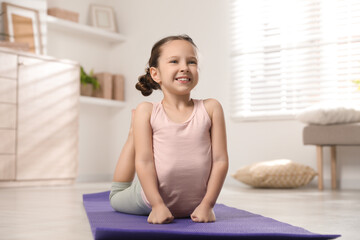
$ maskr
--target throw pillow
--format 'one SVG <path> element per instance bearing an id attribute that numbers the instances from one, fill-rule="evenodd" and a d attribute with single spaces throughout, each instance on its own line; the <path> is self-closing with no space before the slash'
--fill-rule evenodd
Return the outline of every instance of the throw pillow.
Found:
<path id="1" fill-rule="evenodd" d="M 350 105 L 352 104 L 326 102 L 328 103 L 323 103 L 314 105 L 304 110 L 296 116 L 298 120 L 308 124 L 317 124 L 322 125 L 347 123 L 360 122 L 360 109 L 357 107 Z"/>
<path id="2" fill-rule="evenodd" d="M 253 187 L 264 188 L 294 188 L 307 185 L 317 174 L 311 167 L 296 163 L 290 160 L 286 159 L 280 159 L 274 160 L 261 162 L 252 164 L 239 169 L 236 173 L 231 175 L 236 179 L 244 183 Z"/>

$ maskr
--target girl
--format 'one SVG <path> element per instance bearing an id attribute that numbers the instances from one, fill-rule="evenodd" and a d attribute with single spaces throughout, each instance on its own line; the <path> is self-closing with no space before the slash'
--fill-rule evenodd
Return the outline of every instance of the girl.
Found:
<path id="1" fill-rule="evenodd" d="M 228 168 L 228 161 L 225 124 L 222 107 L 219 102 L 213 99 L 197 100 L 190 97 L 191 90 L 198 84 L 198 59 L 196 46 L 190 37 L 185 35 L 167 37 L 159 41 L 153 46 L 145 75 L 140 76 L 136 88 L 141 91 L 144 96 L 150 95 L 154 89 L 161 89 L 164 96 L 162 101 L 158 103 L 143 102 L 133 111 L 132 122 L 128 138 L 122 150 L 117 164 L 111 189 L 110 198 L 111 206 L 117 211 L 133 214 L 148 215 L 148 222 L 155 224 L 171 223 L 174 218 L 190 217 L 195 222 L 215 222 L 215 216 L 213 209 L 223 184 Z M 133 181 L 135 170 L 140 181 Z"/>

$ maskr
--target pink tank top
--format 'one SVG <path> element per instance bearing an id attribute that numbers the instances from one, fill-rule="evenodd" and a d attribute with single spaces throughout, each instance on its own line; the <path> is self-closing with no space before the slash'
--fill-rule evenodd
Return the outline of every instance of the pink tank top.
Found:
<path id="1" fill-rule="evenodd" d="M 210 132 L 211 124 L 210 118 L 204 106 L 203 100 L 197 100 L 193 99 L 194 105 L 193 111 L 189 119 L 182 123 L 176 123 L 171 121 L 167 116 L 161 103 L 153 103 L 153 108 L 150 122 L 153 130 L 153 147 L 155 166 L 157 174 L 159 187 L 159 191 L 166 205 L 175 217 L 188 217 L 200 203 L 205 195 L 212 164 L 212 153 Z M 143 191 L 142 196 L 145 202 L 149 204 Z"/>

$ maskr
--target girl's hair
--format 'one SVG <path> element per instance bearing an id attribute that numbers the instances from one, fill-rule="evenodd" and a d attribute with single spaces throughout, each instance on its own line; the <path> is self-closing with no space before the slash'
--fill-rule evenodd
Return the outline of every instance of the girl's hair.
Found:
<path id="1" fill-rule="evenodd" d="M 145 70 L 146 74 L 139 76 L 138 81 L 135 86 L 137 90 L 141 91 L 141 93 L 145 96 L 149 96 L 153 91 L 154 90 L 161 89 L 160 85 L 152 79 L 151 75 L 150 74 L 150 68 L 153 67 L 157 68 L 158 66 L 158 60 L 160 56 L 161 52 L 161 47 L 166 43 L 175 40 L 183 40 L 187 41 L 192 44 L 195 48 L 197 48 L 195 44 L 191 38 L 187 35 L 176 35 L 174 36 L 169 36 L 162 39 L 155 43 L 153 47 L 152 46 L 151 54 L 150 58 L 148 62 L 148 66 Z"/>

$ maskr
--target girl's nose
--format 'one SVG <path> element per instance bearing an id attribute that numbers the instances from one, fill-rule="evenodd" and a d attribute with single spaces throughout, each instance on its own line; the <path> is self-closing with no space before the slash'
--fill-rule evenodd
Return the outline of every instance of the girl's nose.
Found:
<path id="1" fill-rule="evenodd" d="M 188 65 L 186 64 L 182 64 L 181 67 L 181 72 L 188 72 L 189 70 Z"/>

